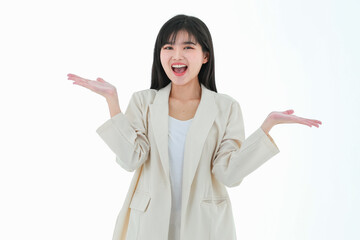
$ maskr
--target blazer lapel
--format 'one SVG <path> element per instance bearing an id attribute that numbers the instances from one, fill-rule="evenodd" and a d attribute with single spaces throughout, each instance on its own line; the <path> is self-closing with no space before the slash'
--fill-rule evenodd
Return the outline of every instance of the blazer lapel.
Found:
<path id="1" fill-rule="evenodd" d="M 205 140 L 218 112 L 217 106 L 215 103 L 213 92 L 201 84 L 202 91 L 201 95 L 201 99 L 193 119 L 187 133 L 184 153 L 183 176 L 182 192 L 183 196 L 183 201 L 187 201 L 189 192 L 188 191 L 194 177 L 200 158 Z M 170 185 L 169 168 L 168 141 L 168 131 L 169 97 L 172 82 L 170 82 L 167 86 L 159 90 L 158 91 L 154 100 L 149 106 L 150 117 L 156 143 L 160 156 L 161 162 Z M 185 207 L 187 202 L 182 202 Z"/>

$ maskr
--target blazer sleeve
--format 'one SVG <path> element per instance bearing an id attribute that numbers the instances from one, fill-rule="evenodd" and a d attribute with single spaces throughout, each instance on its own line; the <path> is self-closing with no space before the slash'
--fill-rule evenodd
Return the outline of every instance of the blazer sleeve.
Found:
<path id="1" fill-rule="evenodd" d="M 138 168 L 148 159 L 150 148 L 149 141 L 147 135 L 147 122 L 144 116 L 144 107 L 139 96 L 139 93 L 135 92 L 131 97 L 127 108 L 125 114 L 121 112 L 109 119 L 95 130 L 103 140 L 116 155 L 116 161 L 121 167 L 130 172 L 134 171 Z"/>
<path id="2" fill-rule="evenodd" d="M 245 138 L 244 126 L 242 114 L 240 106 L 238 102 L 234 100 L 231 107 L 231 111 L 229 117 L 224 136 L 217 151 L 213 160 L 212 172 L 218 180 L 228 187 L 234 187 L 239 185 L 244 178 L 276 154 L 280 152 L 271 136 L 265 133 L 260 127 L 246 139 Z"/>

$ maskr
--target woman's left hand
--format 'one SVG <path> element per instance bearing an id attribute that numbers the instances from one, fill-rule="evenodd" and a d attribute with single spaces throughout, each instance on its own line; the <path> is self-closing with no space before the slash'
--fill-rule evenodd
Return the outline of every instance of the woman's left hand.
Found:
<path id="1" fill-rule="evenodd" d="M 323 123 L 322 122 L 318 120 L 314 119 L 310 119 L 304 118 L 294 115 L 293 116 L 294 110 L 290 109 L 282 112 L 278 111 L 274 111 L 269 114 L 261 126 L 263 130 L 267 133 L 269 132 L 272 127 L 278 124 L 289 123 L 297 123 L 309 126 L 310 127 L 315 126 L 318 128 L 320 123 L 321 124 Z"/>

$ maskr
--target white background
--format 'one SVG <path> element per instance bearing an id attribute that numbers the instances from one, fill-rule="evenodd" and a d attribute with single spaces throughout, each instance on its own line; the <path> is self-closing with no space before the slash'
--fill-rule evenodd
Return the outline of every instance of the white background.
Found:
<path id="1" fill-rule="evenodd" d="M 117 215 L 123 203 L 133 172 L 127 172 L 115 163 L 115 156 L 94 130 L 110 118 L 105 98 L 67 80 L 67 73 L 73 73 L 89 79 L 103 78 L 117 87 L 121 110 L 125 111 L 131 95 L 134 91 L 150 88 L 150 81 L 153 49 L 157 32 L 168 19 L 180 13 L 196 16 L 204 21 L 212 33 L 215 50 L 216 81 L 218 92 L 227 94 L 239 101 L 244 116 L 246 137 L 256 130 L 271 111 L 295 110 L 295 115 L 320 120 L 324 123 L 319 128 L 296 124 L 280 124 L 271 129 L 270 133 L 281 152 L 252 173 L 237 187 L 228 189 L 232 203 L 238 239 L 254 240 L 341 239 L 351 240 L 360 239 L 359 223 L 360 219 L 360 152 L 358 144 L 360 112 L 359 55 L 359 1 L 322 0 L 222 1 L 77 1 L 34 1 L 5 1 L 0 3 L 0 71 L 1 75 L 0 96 L 1 117 L 0 186 L 0 239 L 8 240 L 17 239 L 57 240 L 72 239 L 111 239 Z"/>

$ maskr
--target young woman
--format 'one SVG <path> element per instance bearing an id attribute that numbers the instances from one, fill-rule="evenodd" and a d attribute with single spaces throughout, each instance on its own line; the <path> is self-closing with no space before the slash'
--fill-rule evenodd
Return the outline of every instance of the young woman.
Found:
<path id="1" fill-rule="evenodd" d="M 94 81 L 83 78 L 73 74 L 68 74 L 68 79 L 105 97 L 108 103 L 111 117 L 96 130 L 99 135 L 116 155 L 116 161 L 126 170 L 135 172 L 124 203 L 116 221 L 113 240 L 133 240 L 137 239 L 156 240 L 187 240 L 191 239 L 204 240 L 235 240 L 236 236 L 231 203 L 226 187 L 237 187 L 246 176 L 280 151 L 269 134 L 270 129 L 277 124 L 296 123 L 319 127 L 320 121 L 293 116 L 293 110 L 271 112 L 255 132 L 245 139 L 243 118 L 239 103 L 233 98 L 225 94 L 217 93 L 215 81 L 213 44 L 209 30 L 203 22 L 197 18 L 184 15 L 178 15 L 165 22 L 156 39 L 150 88 L 133 93 L 125 114 L 121 112 L 115 87 L 101 78 Z"/>

